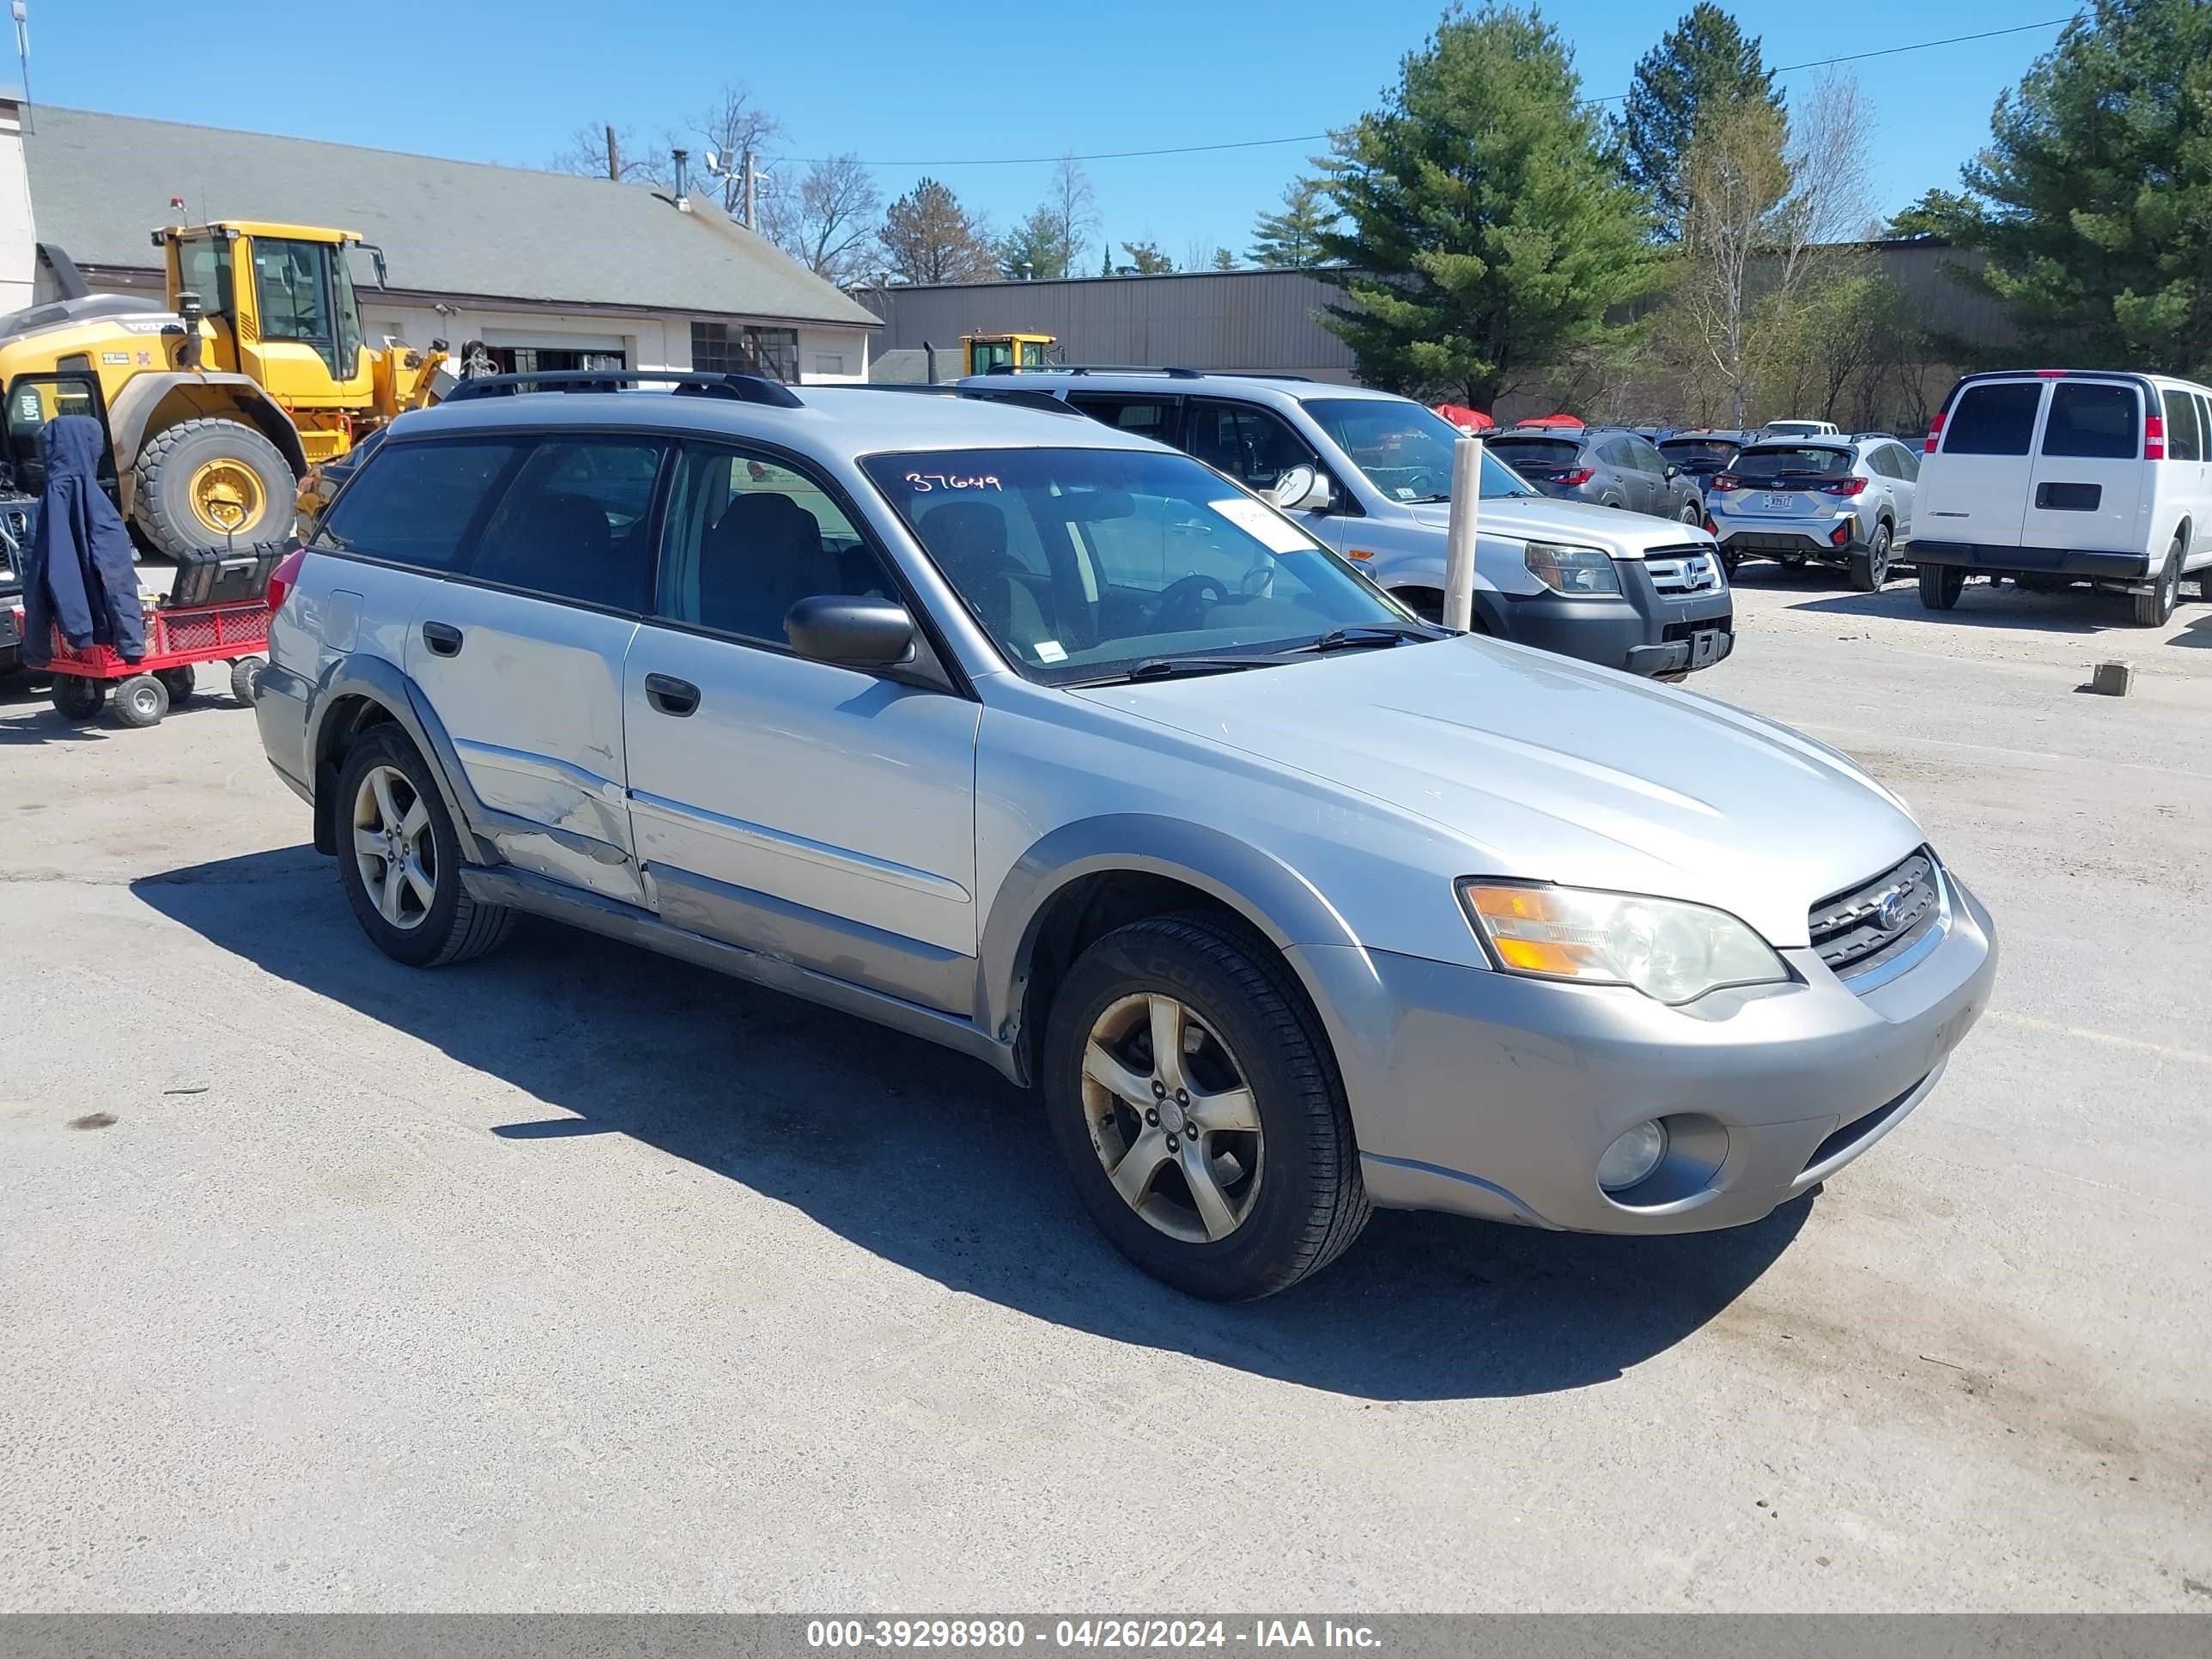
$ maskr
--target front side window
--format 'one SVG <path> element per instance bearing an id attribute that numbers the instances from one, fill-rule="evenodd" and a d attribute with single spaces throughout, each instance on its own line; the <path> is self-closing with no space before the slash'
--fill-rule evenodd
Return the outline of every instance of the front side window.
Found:
<path id="1" fill-rule="evenodd" d="M 1026 449 L 884 455 L 866 459 L 863 467 L 981 624 L 1030 678 L 1054 684 L 1117 678 L 1152 659 L 1289 648 L 1343 628 L 1423 630 L 1287 517 L 1236 490 L 1184 455 L 1133 451 Z M 1044 568 L 1033 569 L 1015 555 L 1015 535 L 1024 525 L 1035 535 Z"/>
<path id="2" fill-rule="evenodd" d="M 1464 434 L 1427 407 L 1406 398 L 1307 398 L 1301 403 L 1304 411 L 1385 497 L 1402 502 L 1448 501 L 1451 492 L 1453 447 Z M 1479 494 L 1484 498 L 1533 498 L 1536 493 L 1486 445 Z"/>
<path id="3" fill-rule="evenodd" d="M 1632 459 L 1638 469 L 1649 472 L 1663 473 L 1668 464 L 1655 447 L 1639 437 L 1631 437 L 1626 441 Z"/>
<path id="4" fill-rule="evenodd" d="M 2137 392 L 2132 386 L 2079 382 L 2062 382 L 2054 386 L 2042 447 L 2045 455 L 2075 458 L 2131 459 L 2140 453 Z"/>
<path id="5" fill-rule="evenodd" d="M 716 443 L 687 443 L 679 456 L 668 510 L 655 612 L 667 620 L 779 646 L 788 644 L 785 617 L 799 599 L 822 595 L 890 597 L 894 591 L 882 567 L 837 501 L 811 477 L 779 462 Z"/>
<path id="6" fill-rule="evenodd" d="M 467 571 L 471 576 L 550 598 L 635 613 L 645 609 L 653 563 L 648 520 L 664 445 L 655 441 L 609 436 L 544 440 L 532 452 L 486 526 Z"/>
<path id="7" fill-rule="evenodd" d="M 437 440 L 383 444 L 322 517 L 312 544 L 331 551 L 352 553 L 431 571 L 449 571 L 457 566 L 471 530 L 483 515 L 524 446 L 515 441 L 494 440 Z"/>
<path id="8" fill-rule="evenodd" d="M 336 337 L 327 276 L 329 248 L 322 245 L 282 239 L 259 239 L 253 241 L 252 252 L 260 334 L 264 340 L 300 342 L 329 348 Z"/>
<path id="9" fill-rule="evenodd" d="M 2027 456 L 2042 395 L 2042 383 L 2022 381 L 1979 385 L 1966 389 L 1947 422 L 1942 444 L 1942 453 L 1959 455 Z"/>
<path id="10" fill-rule="evenodd" d="M 1183 448 L 1201 460 L 1257 492 L 1269 491 L 1290 468 L 1313 463 L 1312 450 L 1276 415 L 1257 405 L 1195 401 L 1190 406 Z"/>

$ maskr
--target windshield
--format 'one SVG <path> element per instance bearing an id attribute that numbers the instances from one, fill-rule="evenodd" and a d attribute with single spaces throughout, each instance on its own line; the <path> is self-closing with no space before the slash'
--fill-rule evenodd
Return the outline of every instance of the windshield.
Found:
<path id="1" fill-rule="evenodd" d="M 1853 471 L 1853 457 L 1849 450 L 1824 447 L 1774 447 L 1747 448 L 1738 456 L 1729 470 L 1740 478 L 1756 481 L 1788 477 L 1806 476 L 1834 479 L 1849 475 Z"/>
<path id="2" fill-rule="evenodd" d="M 1383 495 L 1400 501 L 1448 501 L 1450 494 L 1453 446 L 1464 434 L 1428 408 L 1408 400 L 1376 398 L 1304 399 L 1303 408 Z M 1537 492 L 1486 448 L 1480 494 L 1485 498 L 1534 497 Z"/>
<path id="3" fill-rule="evenodd" d="M 1121 678 L 1142 665 L 1231 653 L 1243 656 L 1307 646 L 1340 629 L 1376 629 L 1427 637 L 1426 630 L 1294 523 L 1185 455 L 1164 452 L 1038 448 L 873 456 L 860 464 L 983 628 L 1029 678 L 1052 684 Z"/>

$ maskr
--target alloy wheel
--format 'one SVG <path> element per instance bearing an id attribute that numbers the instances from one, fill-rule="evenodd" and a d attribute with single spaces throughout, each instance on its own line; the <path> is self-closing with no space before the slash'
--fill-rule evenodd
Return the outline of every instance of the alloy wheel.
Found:
<path id="1" fill-rule="evenodd" d="M 391 766 L 379 765 L 364 773 L 356 793 L 352 815 L 354 852 L 362 886 L 382 919 L 396 929 L 412 930 L 425 921 L 437 894 L 437 854 L 428 804 L 402 771 Z"/>
<path id="2" fill-rule="evenodd" d="M 1228 1237 L 1250 1216 L 1263 1173 L 1262 1133 L 1256 1100 L 1243 1068 L 1221 1037 L 1182 1002 L 1163 993 L 1145 993 L 1121 998 L 1106 1007 L 1093 1025 L 1084 1051 L 1082 1095 L 1091 1143 L 1109 1180 L 1126 1203 L 1156 1230 L 1182 1243 L 1207 1243 Z"/>

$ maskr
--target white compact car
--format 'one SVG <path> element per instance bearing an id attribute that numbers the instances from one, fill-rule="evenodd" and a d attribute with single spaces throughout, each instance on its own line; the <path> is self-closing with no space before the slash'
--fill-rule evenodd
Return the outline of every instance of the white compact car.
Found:
<path id="1" fill-rule="evenodd" d="M 2157 627 L 2172 618 L 2183 576 L 2212 568 L 2212 389 L 2167 377 L 2135 373 L 2051 369 L 1970 374 L 1955 386 L 1932 425 L 1923 459 L 1912 536 L 1899 556 L 1919 566 L 1921 600 L 1932 610 L 1953 607 L 1968 574 L 2012 575 L 2024 586 L 2062 587 L 2083 579 L 2134 595 L 2136 623 Z"/>

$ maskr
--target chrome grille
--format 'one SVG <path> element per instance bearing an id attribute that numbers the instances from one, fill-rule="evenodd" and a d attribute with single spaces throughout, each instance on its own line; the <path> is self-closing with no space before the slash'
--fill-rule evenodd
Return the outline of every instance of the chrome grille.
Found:
<path id="1" fill-rule="evenodd" d="M 1661 548 L 1646 555 L 1644 565 L 1657 592 L 1662 597 L 1678 598 L 1720 591 L 1723 585 L 1719 562 L 1711 549 L 1699 546 Z"/>
<path id="2" fill-rule="evenodd" d="M 1808 915 L 1811 944 L 1825 964 L 1841 979 L 1850 980 L 1901 955 L 1939 925 L 1945 910 L 1940 876 L 1932 854 L 1923 848 L 1865 884 L 1814 905 Z"/>

